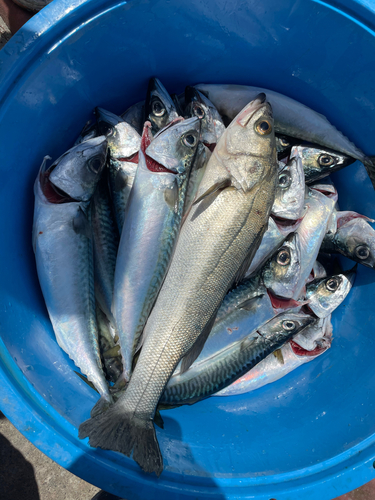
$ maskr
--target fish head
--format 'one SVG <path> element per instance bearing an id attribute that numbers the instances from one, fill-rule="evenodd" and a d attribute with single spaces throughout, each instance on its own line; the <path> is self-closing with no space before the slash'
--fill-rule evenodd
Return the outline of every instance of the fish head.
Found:
<path id="1" fill-rule="evenodd" d="M 200 133 L 200 120 L 195 117 L 184 120 L 181 116 L 175 120 L 157 134 L 155 136 L 153 140 L 146 150 L 146 157 L 150 158 L 170 171 L 179 174 L 185 174 L 189 171 L 199 143 Z"/>
<path id="2" fill-rule="evenodd" d="M 88 201 L 93 194 L 96 186 L 106 162 L 107 152 L 107 139 L 103 136 L 99 136 L 88 140 L 72 148 L 54 162 L 49 168 L 46 173 L 50 181 L 53 185 L 71 198 L 78 201 Z"/>
<path id="3" fill-rule="evenodd" d="M 139 151 L 141 138 L 138 133 L 130 124 L 126 122 L 120 117 L 102 108 L 97 107 L 95 111 L 97 119 L 98 127 L 99 132 L 107 137 L 108 145 L 112 159 L 126 161 Z"/>
<path id="4" fill-rule="evenodd" d="M 275 138 L 276 142 L 276 147 L 278 155 L 280 155 L 284 158 L 288 153 L 294 145 L 298 144 L 302 141 L 301 140 L 291 137 L 284 135 L 277 134 Z"/>
<path id="5" fill-rule="evenodd" d="M 269 337 L 276 338 L 274 337 L 287 338 L 296 335 L 302 331 L 303 329 L 312 324 L 315 320 L 311 315 L 300 312 L 293 312 L 289 310 L 281 313 L 257 329 L 258 333 L 265 338 Z"/>
<path id="6" fill-rule="evenodd" d="M 152 126 L 152 133 L 155 134 L 163 128 L 169 123 L 178 117 L 177 110 L 171 97 L 165 88 L 157 78 L 150 78 L 145 104 L 145 119 L 150 121 Z"/>
<path id="7" fill-rule="evenodd" d="M 285 219 L 296 220 L 300 218 L 304 211 L 305 185 L 305 180 L 303 167 L 301 159 L 297 157 L 298 158 L 292 158 L 287 164 L 279 163 L 278 184 L 276 189 L 275 200 L 272 209 L 272 213 L 277 216 Z"/>
<path id="8" fill-rule="evenodd" d="M 337 171 L 354 162 L 355 159 L 341 153 L 325 148 L 317 148 L 311 144 L 308 143 L 304 144 L 293 146 L 291 150 L 291 157 L 299 156 L 301 158 L 305 172 L 306 183 L 309 183 L 327 176 L 331 173 Z"/>
<path id="9" fill-rule="evenodd" d="M 322 319 L 318 318 L 311 324 L 301 332 L 294 336 L 290 343 L 292 350 L 296 356 L 304 356 L 315 357 L 321 354 L 331 347 L 332 341 L 332 330 L 331 315 L 330 315 Z"/>
<path id="10" fill-rule="evenodd" d="M 375 268 L 375 231 L 368 222 L 362 218 L 355 218 L 339 226 L 334 238 L 337 246 L 342 254 L 355 261 L 368 267 Z"/>
<path id="11" fill-rule="evenodd" d="M 309 302 L 308 307 L 317 317 L 324 318 L 330 314 L 341 304 L 348 294 L 351 289 L 354 282 L 355 274 L 355 268 L 345 273 L 333 275 L 325 278 L 316 279 L 306 285 L 306 298 Z"/>
<path id="12" fill-rule="evenodd" d="M 215 149 L 214 153 L 220 160 L 231 176 L 232 182 L 237 189 L 242 189 L 245 193 L 254 186 L 270 175 L 274 175 L 277 167 L 275 135 L 274 130 L 274 123 L 271 105 L 266 100 L 266 95 L 261 93 L 241 111 L 224 132 Z"/>
<path id="13" fill-rule="evenodd" d="M 301 266 L 301 246 L 298 233 L 295 232 L 289 235 L 286 239 L 283 244 L 266 263 L 263 267 L 261 271 L 262 280 L 268 291 L 270 293 L 278 297 L 288 298 L 292 298 L 300 278 Z"/>
<path id="14" fill-rule="evenodd" d="M 201 141 L 212 151 L 221 136 L 225 130 L 225 127 L 220 115 L 215 107 L 208 98 L 194 87 L 188 86 L 185 90 L 185 101 L 186 105 L 185 112 L 185 117 L 197 117 L 201 122 Z"/>

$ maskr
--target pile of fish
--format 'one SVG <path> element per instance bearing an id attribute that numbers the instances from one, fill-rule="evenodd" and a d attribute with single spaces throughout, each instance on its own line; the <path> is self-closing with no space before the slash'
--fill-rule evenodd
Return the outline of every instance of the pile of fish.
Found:
<path id="1" fill-rule="evenodd" d="M 186 88 L 184 95 L 171 96 L 156 78 L 150 79 L 146 100 L 131 107 L 121 117 L 97 107 L 95 122 L 86 124 L 75 145 L 47 168 L 47 156 L 36 179 L 33 242 L 39 280 L 58 344 L 73 360 L 84 378 L 101 395 L 88 420 L 80 425 L 79 437 L 89 437 L 90 445 L 131 455 L 144 471 L 160 474 L 164 466 L 153 424 L 164 426 L 159 410 L 197 402 L 210 396 L 228 396 L 249 392 L 282 377 L 300 365 L 319 356 L 332 345 L 331 314 L 350 292 L 356 269 L 343 272 L 333 254 L 341 254 L 369 267 L 375 266 L 375 233 L 366 216 L 338 209 L 338 194 L 332 182 L 322 178 L 360 159 L 373 174 L 372 158 L 368 158 L 322 116 L 300 103 L 269 90 L 232 85 L 201 85 Z"/>

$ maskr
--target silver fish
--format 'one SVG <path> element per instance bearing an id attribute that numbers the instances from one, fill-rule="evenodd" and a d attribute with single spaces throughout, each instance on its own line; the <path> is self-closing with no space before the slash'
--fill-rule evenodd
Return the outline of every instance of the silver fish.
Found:
<path id="1" fill-rule="evenodd" d="M 203 362 L 191 367 L 186 373 L 173 375 L 169 381 L 160 399 L 160 405 L 165 406 L 174 406 L 184 404 L 193 404 L 198 401 L 206 398 L 227 387 L 242 376 L 277 349 L 281 348 L 285 343 L 313 322 L 314 318 L 303 313 L 293 313 L 288 311 L 281 314 L 249 333 L 247 337 L 234 343 L 218 352 Z"/>
<path id="2" fill-rule="evenodd" d="M 266 93 L 272 106 L 274 116 L 276 132 L 326 147 L 359 160 L 364 164 L 372 181 L 375 182 L 374 167 L 372 158 L 367 156 L 329 122 L 325 117 L 299 102 L 286 96 L 270 90 L 256 87 L 237 85 L 203 84 L 195 85 L 195 87 L 207 96 L 216 107 L 221 115 L 225 115 L 230 119 L 237 115 L 243 106 L 261 92 Z"/>
<path id="3" fill-rule="evenodd" d="M 225 127 L 220 115 L 213 104 L 200 92 L 193 87 L 188 86 L 185 90 L 185 117 L 197 116 L 201 121 L 201 139 L 204 145 L 208 147 L 212 152 L 218 141 L 225 129 Z"/>
<path id="4" fill-rule="evenodd" d="M 257 272 L 270 256 L 277 250 L 289 234 L 295 231 L 302 220 L 292 221 L 282 221 L 271 216 L 268 222 L 268 228 L 264 234 L 260 245 L 246 273 L 246 276 L 250 276 Z"/>
<path id="5" fill-rule="evenodd" d="M 199 142 L 200 124 L 198 118 L 182 119 L 160 132 L 148 146 L 145 144 L 145 154 L 141 151 L 139 155 L 140 160 L 129 202 L 119 248 L 115 276 L 115 291 L 113 309 L 119 336 L 124 367 L 123 377 L 126 382 L 130 379 L 133 356 L 141 334 L 165 276 L 180 226 L 189 172 Z M 142 141 L 144 144 L 150 127 L 147 121 Z"/>
<path id="6" fill-rule="evenodd" d="M 352 157 L 330 149 L 318 147 L 312 144 L 304 143 L 304 144 L 292 146 L 290 157 L 297 157 L 301 159 L 305 174 L 306 183 L 309 184 L 327 176 L 334 172 L 339 170 L 353 163 L 356 160 Z"/>
<path id="7" fill-rule="evenodd" d="M 36 180 L 34 189 L 35 197 L 33 232 L 33 244 L 36 260 L 38 276 L 47 308 L 59 346 L 63 349 L 93 384 L 102 397 L 101 404 L 105 405 L 112 401 L 102 369 L 100 357 L 96 319 L 94 288 L 93 257 L 89 204 L 105 162 L 107 150 L 107 140 L 102 136 L 87 141 L 74 147 L 53 163 L 47 171 L 42 168 Z"/>
<path id="8" fill-rule="evenodd" d="M 353 285 L 355 277 L 355 269 L 344 273 L 314 280 L 306 285 L 306 298 L 309 302 L 308 307 L 314 314 L 320 318 L 324 318 L 333 312 L 347 296 Z"/>
<path id="9" fill-rule="evenodd" d="M 275 200 L 272 209 L 272 214 L 280 218 L 292 220 L 300 219 L 303 216 L 305 203 L 304 204 L 305 192 L 305 180 L 303 166 L 300 158 L 292 158 L 287 165 L 279 164 L 279 170 L 278 185 L 276 191 Z"/>
<path id="10" fill-rule="evenodd" d="M 150 78 L 145 105 L 145 120 L 150 120 L 152 127 L 152 134 L 154 135 L 162 129 L 169 123 L 179 117 L 174 103 L 171 97 L 165 88 L 157 78 Z"/>
<path id="11" fill-rule="evenodd" d="M 109 163 L 109 180 L 118 230 L 120 234 L 123 226 L 126 208 L 138 164 L 138 152 L 140 148 L 141 139 L 138 133 L 130 125 L 114 114 L 100 108 L 96 108 L 96 112 L 99 131 L 107 136 L 110 154 Z"/>
<path id="12" fill-rule="evenodd" d="M 298 299 L 302 294 L 306 281 L 308 278 L 318 255 L 321 244 L 326 233 L 328 224 L 334 209 L 335 201 L 325 196 L 318 191 L 307 189 L 306 192 L 305 203 L 307 210 L 301 223 L 297 229 L 301 246 L 301 253 L 302 257 L 301 264 L 301 274 L 293 296 L 294 299 Z"/>
<path id="13" fill-rule="evenodd" d="M 268 356 L 245 374 L 223 390 L 218 392 L 213 396 L 232 396 L 247 393 L 255 390 L 278 380 L 302 365 L 313 360 L 325 352 L 331 347 L 332 339 L 332 325 L 330 319 L 330 315 L 326 318 L 317 320 L 295 336 L 281 348 L 281 353 L 282 363 L 272 354 Z"/>
<path id="14" fill-rule="evenodd" d="M 181 358 L 185 357 L 182 369 L 186 370 L 199 354 L 210 331 L 221 303 L 232 283 L 240 280 L 246 271 L 263 235 L 274 199 L 277 174 L 276 149 L 271 108 L 263 94 L 246 106 L 222 135 L 210 159 L 195 202 L 182 227 L 171 264 L 155 305 L 145 327 L 145 340 L 136 366 L 126 391 L 107 412 L 82 424 L 80 428 L 80 437 L 90 437 L 90 445 L 120 451 L 128 456 L 133 452 L 133 459 L 146 471 L 160 475 L 163 469 L 163 462 L 153 426 L 153 419 L 159 399 L 169 379 Z"/>
<path id="15" fill-rule="evenodd" d="M 375 221 L 354 212 L 336 212 L 336 218 L 337 230 L 326 234 L 322 243 L 321 251 L 328 253 L 339 253 L 365 266 L 375 268 L 375 231 L 367 221 L 371 222 Z"/>

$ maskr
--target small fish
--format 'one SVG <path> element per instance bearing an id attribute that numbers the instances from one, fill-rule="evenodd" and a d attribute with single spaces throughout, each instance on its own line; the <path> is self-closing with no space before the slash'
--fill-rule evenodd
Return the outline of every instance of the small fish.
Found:
<path id="1" fill-rule="evenodd" d="M 58 159 L 46 171 L 43 164 L 34 186 L 35 200 L 33 231 L 33 243 L 39 280 L 58 344 L 70 357 L 101 395 L 100 406 L 105 406 L 112 402 L 102 368 L 99 349 L 95 304 L 92 239 L 89 204 L 105 164 L 107 152 L 107 142 L 105 137 L 101 136 L 84 142 L 74 147 Z"/>
<path id="2" fill-rule="evenodd" d="M 164 407 L 185 404 L 193 404 L 214 394 L 224 389 L 246 373 L 278 348 L 279 349 L 295 335 L 314 322 L 314 317 L 301 313 L 294 313 L 287 311 L 272 319 L 262 326 L 250 332 L 246 338 L 238 341 L 223 349 L 203 362 L 191 367 L 186 373 L 172 375 L 160 399 L 160 404 Z"/>
<path id="3" fill-rule="evenodd" d="M 324 278 L 316 279 L 306 285 L 306 299 L 309 301 L 307 306 L 314 314 L 320 318 L 324 318 L 333 312 L 333 310 L 337 308 L 346 297 L 353 285 L 355 277 L 355 268 L 342 274 L 335 275 Z"/>
<path id="4" fill-rule="evenodd" d="M 150 144 L 150 123 L 146 122 L 144 134 L 142 138 L 142 150 L 139 155 L 139 165 L 130 197 L 124 227 L 121 237 L 115 274 L 115 291 L 113 309 L 120 341 L 124 367 L 123 375 L 126 382 L 130 380 L 133 356 L 143 329 L 165 276 L 180 226 L 190 168 L 198 146 L 200 130 L 200 121 L 196 118 L 185 120 L 181 118 L 158 133 Z"/>
<path id="5" fill-rule="evenodd" d="M 138 164 L 138 153 L 140 146 L 141 139 L 138 133 L 130 125 L 114 114 L 100 108 L 96 108 L 96 112 L 98 124 L 98 128 L 101 133 L 107 136 L 109 151 L 109 181 L 114 208 L 117 227 L 120 234 L 123 226 L 126 208 Z"/>
<path id="6" fill-rule="evenodd" d="M 328 253 L 339 253 L 355 261 L 368 267 L 375 268 L 375 231 L 367 221 L 371 222 L 375 221 L 354 212 L 337 212 L 336 215 L 337 230 L 326 234 L 322 243 L 321 251 Z"/>
<path id="7" fill-rule="evenodd" d="M 326 318 L 317 320 L 295 336 L 280 349 L 282 355 L 283 363 L 282 363 L 272 355 L 268 356 L 245 374 L 223 390 L 213 395 L 215 396 L 232 396 L 247 393 L 255 390 L 278 380 L 302 365 L 313 360 L 325 352 L 331 347 L 332 339 L 332 325 L 330 319 L 330 315 Z"/>
<path id="8" fill-rule="evenodd" d="M 302 218 L 304 212 L 305 184 L 305 180 L 303 166 L 300 158 L 292 158 L 286 165 L 283 164 L 279 164 L 278 186 L 277 186 L 275 198 L 271 213 L 277 217 L 294 221 Z"/>
<path id="9" fill-rule="evenodd" d="M 195 201 L 182 226 L 170 266 L 154 307 L 149 317 L 144 331 L 145 339 L 139 358 L 126 391 L 108 411 L 80 425 L 80 438 L 88 437 L 91 446 L 120 451 L 128 456 L 133 452 L 132 457 L 144 471 L 160 475 L 163 469 L 163 460 L 156 437 L 153 421 L 159 399 L 170 377 L 183 356 L 182 370 L 186 370 L 198 356 L 210 331 L 221 302 L 231 286 L 242 279 L 259 244 L 265 230 L 275 194 L 277 175 L 276 147 L 273 126 L 272 110 L 266 100 L 266 96 L 262 94 L 244 108 L 220 138 L 208 164 Z"/>
<path id="10" fill-rule="evenodd" d="M 299 102 L 286 96 L 270 90 L 256 87 L 236 85 L 204 84 L 194 85 L 199 90 L 215 105 L 221 115 L 232 119 L 240 111 L 244 104 L 252 99 L 260 92 L 266 93 L 269 99 L 273 109 L 275 124 L 275 129 L 277 133 L 299 139 L 322 146 L 359 160 L 363 163 L 373 184 L 375 183 L 375 169 L 372 157 L 367 156 L 329 122 L 325 117 Z"/>
<path id="11" fill-rule="evenodd" d="M 145 105 L 145 121 L 149 120 L 151 123 L 151 130 L 153 135 L 154 135 L 179 116 L 176 109 L 174 102 L 165 88 L 157 78 L 150 78 Z"/>
<path id="12" fill-rule="evenodd" d="M 200 92 L 193 87 L 188 86 L 185 90 L 185 101 L 186 105 L 185 110 L 185 116 L 188 117 L 197 116 L 201 121 L 201 140 L 206 147 L 212 152 L 225 129 L 225 127 L 220 115 L 213 104 Z"/>
<path id="13" fill-rule="evenodd" d="M 312 144 L 304 143 L 302 144 L 293 146 L 291 150 L 290 156 L 300 158 L 302 162 L 305 174 L 306 183 L 309 184 L 327 176 L 355 162 L 355 158 L 327 148 L 318 147 Z"/>

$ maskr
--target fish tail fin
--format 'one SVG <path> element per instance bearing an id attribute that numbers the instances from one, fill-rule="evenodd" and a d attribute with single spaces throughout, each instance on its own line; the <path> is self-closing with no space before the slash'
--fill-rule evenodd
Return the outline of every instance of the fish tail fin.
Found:
<path id="1" fill-rule="evenodd" d="M 107 399 L 103 397 L 100 397 L 100 398 L 94 406 L 91 411 L 90 414 L 91 417 L 94 417 L 107 410 L 110 406 L 111 402 Z"/>
<path id="2" fill-rule="evenodd" d="M 135 416 L 131 416 L 124 412 L 123 407 L 117 403 L 104 413 L 102 413 L 82 423 L 79 428 L 79 438 L 82 439 L 89 437 L 89 446 L 116 451 L 130 457 L 133 450 L 133 458 L 145 472 L 154 473 L 159 476 L 163 469 L 163 461 L 156 435 L 153 423 L 151 420 L 140 419 Z"/>
<path id="3" fill-rule="evenodd" d="M 374 188 L 375 190 L 375 156 L 369 156 L 371 157 L 367 157 L 365 161 L 363 163 L 369 176 L 371 181 Z"/>

